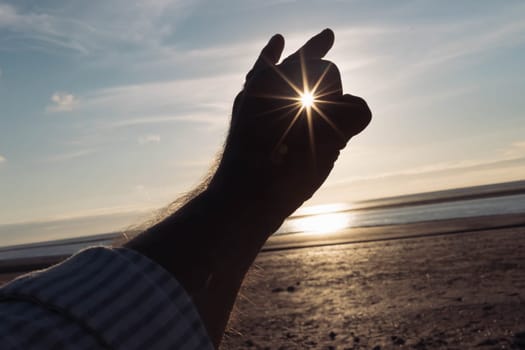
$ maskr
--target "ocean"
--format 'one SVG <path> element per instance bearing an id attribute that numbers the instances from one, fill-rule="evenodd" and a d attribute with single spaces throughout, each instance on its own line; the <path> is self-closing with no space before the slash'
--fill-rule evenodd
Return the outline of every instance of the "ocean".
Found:
<path id="1" fill-rule="evenodd" d="M 348 210 L 289 218 L 278 231 L 277 234 L 288 234 L 309 231 L 321 232 L 326 230 L 343 229 L 353 227 L 364 227 L 401 224 L 448 219 L 496 215 L 525 213 L 525 194 L 519 194 L 487 198 L 448 201 L 437 203 L 418 205 L 399 205 L 389 208 L 366 209 Z"/>
<path id="2" fill-rule="evenodd" d="M 297 233 L 312 232 L 318 233 L 333 232 L 355 227 L 364 227 L 403 224 L 448 219 L 508 214 L 525 214 L 525 181 L 511 183 L 476 187 L 465 189 L 459 189 L 376 200 L 363 202 L 352 205 L 327 207 L 330 211 L 322 211 L 296 215 L 289 218 L 275 234 L 280 235 L 289 235 Z M 0 261 L 22 258 L 68 255 L 85 247 L 95 245 L 110 245 L 121 233 L 113 232 L 97 235 L 93 235 L 42 242 L 21 244 L 0 247 Z"/>

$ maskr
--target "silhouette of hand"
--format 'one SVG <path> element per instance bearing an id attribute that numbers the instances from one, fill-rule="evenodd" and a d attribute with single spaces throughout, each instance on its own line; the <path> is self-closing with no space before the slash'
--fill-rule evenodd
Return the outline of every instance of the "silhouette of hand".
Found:
<path id="1" fill-rule="evenodd" d="M 235 99 L 229 133 L 221 161 L 209 187 L 220 191 L 240 204 L 257 210 L 252 212 L 269 226 L 270 234 L 294 211 L 318 189 L 328 176 L 341 150 L 351 137 L 362 131 L 370 123 L 371 113 L 364 99 L 342 93 L 340 73 L 333 63 L 321 59 L 333 45 L 334 35 L 328 28 L 312 38 L 296 52 L 285 59 L 281 64 L 277 64 L 284 47 L 284 38 L 276 34 L 263 49 L 251 71 L 247 74 L 244 88 Z M 314 101 L 311 106 L 302 105 L 301 94 L 306 91 L 313 92 Z"/>

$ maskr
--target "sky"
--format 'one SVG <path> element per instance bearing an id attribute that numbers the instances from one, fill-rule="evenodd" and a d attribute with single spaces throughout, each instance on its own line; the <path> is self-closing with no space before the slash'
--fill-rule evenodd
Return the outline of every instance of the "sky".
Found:
<path id="1" fill-rule="evenodd" d="M 521 1 L 271 1 L 191 1 L 177 0 L 107 1 L 21 0 L 0 3 L 0 224 L 47 225 L 50 238 L 56 232 L 63 221 L 76 220 L 74 235 L 111 230 L 143 217 L 198 184 L 220 149 L 227 131 L 232 101 L 243 82 L 243 78 L 267 40 L 276 32 L 284 35 L 286 42 L 284 56 L 296 50 L 306 39 L 327 27 L 333 28 L 337 40 L 327 57 L 340 67 L 345 92 L 365 97 L 374 115 L 371 125 L 360 135 L 352 139 L 325 185 L 306 205 L 346 202 L 412 193 L 525 179 L 525 68 L 525 3 Z"/>

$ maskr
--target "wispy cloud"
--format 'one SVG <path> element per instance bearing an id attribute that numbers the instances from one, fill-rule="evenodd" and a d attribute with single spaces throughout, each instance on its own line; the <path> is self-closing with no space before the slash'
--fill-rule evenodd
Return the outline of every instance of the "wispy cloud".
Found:
<path id="1" fill-rule="evenodd" d="M 142 145 L 154 143 L 160 143 L 161 139 L 160 135 L 152 134 L 147 134 L 149 135 L 144 135 L 139 137 L 138 139 L 138 143 Z"/>
<path id="2" fill-rule="evenodd" d="M 215 75 L 206 77 L 145 82 L 134 84 L 116 86 L 100 89 L 86 95 L 85 105 L 89 107 L 103 106 L 110 103 L 128 106 L 128 110 L 134 110 L 138 107 L 143 106 L 146 101 L 153 101 L 147 107 L 151 108 L 154 105 L 164 107 L 178 107 L 179 110 L 187 107 L 198 108 L 201 106 L 224 106 L 224 97 L 233 98 L 229 94 L 238 90 L 242 83 L 239 74 L 227 74 L 225 75 Z"/>
<path id="3" fill-rule="evenodd" d="M 508 148 L 504 150 L 504 156 L 507 158 L 525 157 L 525 141 L 518 141 L 511 143 Z"/>
<path id="4" fill-rule="evenodd" d="M 227 117 L 220 118 L 211 114 L 197 113 L 192 114 L 170 115 L 153 115 L 144 117 L 136 118 L 123 119 L 113 122 L 104 122 L 101 128 L 118 128 L 142 125 L 154 124 L 175 123 L 185 122 L 196 123 L 202 123 L 212 125 L 222 126 L 227 125 Z"/>
<path id="5" fill-rule="evenodd" d="M 512 46 L 524 42 L 523 34 L 525 30 L 525 24 L 522 20 L 522 16 L 512 18 L 508 18 L 487 24 L 487 20 L 482 20 L 471 23 L 464 23 L 460 29 L 464 33 L 469 33 L 458 36 L 454 36 L 455 32 L 450 31 L 442 37 L 447 41 L 442 41 L 440 46 L 428 52 L 426 61 L 422 62 L 423 65 L 430 65 L 453 59 L 467 55 L 471 55 L 507 46 Z"/>
<path id="6" fill-rule="evenodd" d="M 103 217 L 137 215 L 141 216 L 150 214 L 154 210 L 158 209 L 159 206 L 138 204 L 129 204 L 131 205 L 111 206 L 106 207 L 102 206 L 90 209 L 67 211 L 59 214 L 34 218 L 27 220 L 12 220 L 0 223 L 0 227 L 10 225 L 15 225 L 22 224 L 26 225 L 33 224 L 37 225 L 45 223 L 50 223 L 55 221 L 70 220 L 87 220 L 98 217 Z M 104 232 L 102 231 L 96 232 L 96 231 L 90 234 Z M 68 234 L 72 234 L 71 230 Z"/>
<path id="7" fill-rule="evenodd" d="M 0 154 L 0 164 L 6 162 L 7 160 L 4 156 Z"/>
<path id="8" fill-rule="evenodd" d="M 96 52 L 117 52 L 122 49 L 129 49 L 133 47 L 158 46 L 160 41 L 174 30 L 173 24 L 161 23 L 162 17 L 168 13 L 170 19 L 176 19 L 185 14 L 184 9 L 190 6 L 190 1 L 137 1 L 132 4 L 126 1 L 116 1 L 110 4 L 106 2 L 95 2 L 88 8 L 82 7 L 82 11 L 73 4 L 60 8 L 48 8 L 44 5 L 29 9 L 6 4 L 0 4 L 0 28 L 8 28 L 12 35 L 4 41 L 2 49 L 17 49 L 22 48 L 50 52 L 62 51 L 66 50 L 81 54 L 90 54 Z"/>
<path id="9" fill-rule="evenodd" d="M 439 166 L 417 167 L 407 169 L 403 171 L 379 173 L 374 175 L 348 178 L 325 184 L 310 204 L 340 201 L 356 201 L 414 193 L 425 192 L 502 182 L 522 180 L 525 178 L 525 157 L 506 160 L 480 162 L 474 161 L 467 161 L 447 164 L 443 163 Z"/>
<path id="10" fill-rule="evenodd" d="M 149 190 L 145 185 L 140 184 L 135 186 L 135 190 L 137 194 L 149 201 L 153 200 Z"/>
<path id="11" fill-rule="evenodd" d="M 70 93 L 64 92 L 56 92 L 51 96 L 51 100 L 53 104 L 48 106 L 46 110 L 50 112 L 64 112 L 71 111 L 78 105 L 79 101 L 77 97 Z"/>
<path id="12" fill-rule="evenodd" d="M 202 124 L 207 127 L 216 128 L 226 127 L 229 120 L 231 103 L 242 82 L 238 75 L 221 75 L 205 78 L 185 79 L 153 82 L 116 86 L 95 90 L 78 97 L 82 102 L 75 111 L 78 115 L 91 122 L 95 129 L 108 129 L 138 126 L 152 124 L 175 123 L 191 123 Z"/>
<path id="13" fill-rule="evenodd" d="M 53 155 L 42 159 L 42 162 L 46 163 L 50 163 L 66 161 L 86 156 L 94 153 L 97 151 L 94 149 L 83 149 L 85 150 L 81 150 L 69 152 L 58 154 Z"/>
<path id="14" fill-rule="evenodd" d="M 78 40 L 71 37 L 75 31 L 70 30 L 81 24 L 69 19 L 64 19 L 43 13 L 29 12 L 31 13 L 22 13 L 14 6 L 7 4 L 0 4 L 0 28 L 7 28 L 13 35 L 4 38 L 2 46 L 4 50 L 8 49 L 15 50 L 20 47 L 46 51 L 50 51 L 54 48 L 73 50 L 77 52 L 87 53 L 87 48 Z M 86 25 L 84 30 L 89 29 Z"/>
<path id="15" fill-rule="evenodd" d="M 443 21 L 416 21 L 409 23 L 375 24 L 368 26 L 342 28 L 336 32 L 337 42 L 330 56 L 337 62 L 345 76 L 352 77 L 347 85 L 364 87 L 368 94 L 372 92 L 387 91 L 391 94 L 392 89 L 401 85 L 412 84 L 420 79 L 427 81 L 433 76 L 439 73 L 439 69 L 469 65 L 486 58 L 485 54 L 490 54 L 523 44 L 525 40 L 525 23 L 522 19 L 522 14 L 525 9 L 524 3 L 515 3 L 485 16 L 463 16 L 456 18 L 452 17 Z"/>
<path id="16" fill-rule="evenodd" d="M 197 159 L 195 160 L 191 160 L 185 161 L 185 160 L 177 162 L 177 167 L 192 168 L 204 168 L 208 167 L 213 163 L 213 159 Z"/>
<path id="17" fill-rule="evenodd" d="M 525 165 L 525 156 L 503 159 L 478 161 L 472 160 L 465 160 L 458 162 L 447 162 L 418 167 L 392 172 L 388 172 L 367 176 L 355 177 L 351 177 L 337 181 L 333 181 L 326 184 L 325 187 L 345 187 L 353 184 L 367 182 L 397 178 L 417 178 L 425 176 L 432 176 L 436 177 L 440 174 L 449 173 L 465 173 L 471 171 L 491 169 L 495 169 Z"/>

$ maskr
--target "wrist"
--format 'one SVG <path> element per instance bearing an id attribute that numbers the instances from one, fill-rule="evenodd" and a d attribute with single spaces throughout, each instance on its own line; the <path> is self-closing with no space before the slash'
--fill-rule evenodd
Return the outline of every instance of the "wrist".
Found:
<path id="1" fill-rule="evenodd" d="M 227 266 L 238 266 L 249 265 L 267 239 L 280 225 L 284 219 L 269 213 L 256 204 L 256 200 L 247 201 L 241 193 L 222 187 L 210 186 L 164 220 L 150 228 L 129 242 L 125 246 L 144 254 L 161 265 L 175 276 L 190 294 L 201 290 L 216 270 L 227 270 Z"/>
<path id="2" fill-rule="evenodd" d="M 282 201 L 274 200 L 270 194 L 270 192 L 260 188 L 253 190 L 254 185 L 246 185 L 241 181 L 237 181 L 229 185 L 225 182 L 213 182 L 213 180 L 203 194 L 221 216 L 224 220 L 221 224 L 230 231 L 237 232 L 242 236 L 261 237 L 264 241 L 279 228 L 285 219 L 290 215 L 285 208 L 281 208 Z"/>

